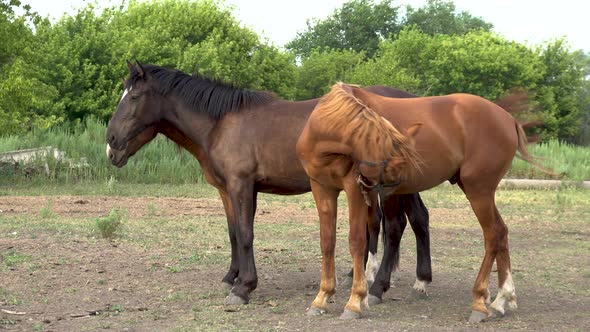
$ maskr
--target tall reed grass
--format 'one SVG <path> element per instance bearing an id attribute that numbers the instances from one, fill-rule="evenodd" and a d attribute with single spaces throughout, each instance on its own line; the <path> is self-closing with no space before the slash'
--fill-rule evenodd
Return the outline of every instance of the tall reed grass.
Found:
<path id="1" fill-rule="evenodd" d="M 553 140 L 545 143 L 530 145 L 528 148 L 532 155 L 536 157 L 538 162 L 545 167 L 557 174 L 557 177 L 549 175 L 539 170 L 529 163 L 517 158 L 513 160 L 512 166 L 506 177 L 511 178 L 546 179 L 557 178 L 575 181 L 590 180 L 590 147 L 576 146 L 566 143 Z"/>
<path id="2" fill-rule="evenodd" d="M 174 143 L 161 136 L 155 139 L 131 158 L 126 166 L 120 169 L 110 165 L 105 156 L 105 123 L 94 119 L 89 119 L 73 127 L 60 127 L 42 131 L 35 131 L 23 136 L 0 136 L 0 153 L 14 150 L 50 146 L 66 152 L 66 156 L 75 162 L 85 157 L 90 166 L 74 168 L 65 163 L 48 158 L 37 162 L 46 163 L 50 166 L 51 176 L 47 177 L 42 171 L 34 175 L 11 171 L 10 167 L 0 167 L 0 184 L 12 184 L 22 182 L 40 182 L 75 183 L 81 181 L 95 181 L 127 183 L 143 183 L 182 184 L 202 182 L 203 176 L 197 160 L 186 151 L 178 149 Z M 539 162 L 569 180 L 590 180 L 590 148 L 575 146 L 554 141 L 529 146 L 530 153 L 540 158 Z M 519 159 L 515 158 L 512 167 L 506 177 L 511 178 L 532 178 L 543 179 L 551 177 Z"/>
<path id="3" fill-rule="evenodd" d="M 122 168 L 116 168 L 107 161 L 105 154 L 106 143 L 105 138 L 106 126 L 103 122 L 93 119 L 88 120 L 73 127 L 65 127 L 55 128 L 43 131 L 35 131 L 23 136 L 8 136 L 0 137 L 0 153 L 8 151 L 31 148 L 51 146 L 65 152 L 67 158 L 71 159 L 75 163 L 79 163 L 81 158 L 85 158 L 89 166 L 70 167 L 69 163 L 57 161 L 50 157 L 45 160 L 38 160 L 37 163 L 48 163 L 52 172 L 49 178 L 43 173 L 33 175 L 10 171 L 11 167 L 5 167 L 0 170 L 0 183 L 12 183 L 38 181 L 42 182 L 53 181 L 61 183 L 77 182 L 82 180 L 89 181 L 112 181 L 134 183 L 167 183 L 176 184 L 201 182 L 203 178 L 201 170 L 197 160 L 187 152 L 178 148 L 174 143 L 161 136 L 157 137 L 130 159 L 127 165 Z"/>

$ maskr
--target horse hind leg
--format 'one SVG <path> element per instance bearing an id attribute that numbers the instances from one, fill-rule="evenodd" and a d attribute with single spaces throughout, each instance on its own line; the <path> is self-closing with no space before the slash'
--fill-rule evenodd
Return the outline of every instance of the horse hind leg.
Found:
<path id="1" fill-rule="evenodd" d="M 508 239 L 508 232 L 507 229 L 499 240 L 498 252 L 496 257 L 496 261 L 498 270 L 498 293 L 494 301 L 491 305 L 491 308 L 500 315 L 504 315 L 506 307 L 511 310 L 517 309 L 516 294 L 511 272 Z M 496 210 L 496 214 L 498 219 L 498 223 L 505 225 L 497 209 Z"/>
<path id="2" fill-rule="evenodd" d="M 498 259 L 498 269 L 500 292 L 500 299 L 492 305 L 492 308 L 504 306 L 503 298 L 511 303 L 515 303 L 514 286 L 509 277 L 510 271 L 510 265 L 508 249 L 507 228 L 499 214 L 494 201 L 494 190 L 479 190 L 473 189 L 463 183 L 459 183 L 465 193 L 482 228 L 485 242 L 485 253 L 473 289 L 473 296 L 472 313 L 469 319 L 470 322 L 480 322 L 489 318 L 493 314 L 486 308 L 486 301 L 489 297 L 489 278 L 494 260 Z M 503 309 L 498 312 L 504 313 Z"/>

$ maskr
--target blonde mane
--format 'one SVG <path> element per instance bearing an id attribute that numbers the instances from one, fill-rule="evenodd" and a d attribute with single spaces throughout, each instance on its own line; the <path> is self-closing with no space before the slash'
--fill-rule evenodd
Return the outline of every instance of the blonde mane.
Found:
<path id="1" fill-rule="evenodd" d="M 403 158 L 407 163 L 410 169 L 420 172 L 422 167 L 422 160 L 410 142 L 409 138 L 401 133 L 387 120 L 368 107 L 363 101 L 354 96 L 351 87 L 358 87 L 339 82 L 332 86 L 331 91 L 322 98 L 316 107 L 312 115 L 321 124 L 327 135 L 336 135 L 342 137 L 343 142 L 353 148 L 353 154 L 356 159 L 374 162 L 391 161 L 393 157 Z"/>

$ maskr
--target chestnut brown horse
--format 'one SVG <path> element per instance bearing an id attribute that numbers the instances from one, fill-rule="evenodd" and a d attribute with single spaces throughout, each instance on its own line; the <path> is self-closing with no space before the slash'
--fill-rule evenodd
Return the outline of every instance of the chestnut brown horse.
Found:
<path id="1" fill-rule="evenodd" d="M 129 75 L 125 83 L 125 90 L 107 129 L 107 156 L 114 166 L 123 167 L 131 156 L 160 133 L 187 150 L 198 159 L 207 181 L 219 191 L 227 218 L 231 250 L 231 263 L 223 282 L 232 288 L 227 301 L 232 304 L 247 303 L 251 292 L 257 287 L 257 276 L 253 252 L 253 223 L 258 192 L 289 195 L 305 193 L 311 190 L 308 177 L 298 161 L 295 151 L 295 144 L 311 112 L 319 99 L 297 102 L 282 100 L 270 93 L 244 90 L 196 75 L 192 76 L 176 70 L 154 66 L 129 63 Z M 431 281 L 430 251 L 427 211 L 417 193 L 390 200 L 384 210 L 387 228 L 396 228 L 387 232 L 384 255 L 385 267 L 396 263 L 399 252 L 399 238 L 406 224 L 406 213 L 416 236 L 418 256 L 416 289 L 424 291 L 422 286 Z M 370 260 L 373 271 L 380 223 L 372 222 L 370 230 Z M 415 97 L 406 92 L 385 87 L 372 87 L 373 91 L 385 95 L 401 97 Z M 374 294 L 378 299 L 389 286 L 389 278 L 375 281 Z M 370 213 L 378 215 L 372 208 Z"/>
<path id="2" fill-rule="evenodd" d="M 497 209 L 494 198 L 497 185 L 508 170 L 515 155 L 538 166 L 526 149 L 526 138 L 521 125 L 507 112 L 496 104 L 477 96 L 466 94 L 406 99 L 387 98 L 358 87 L 337 83 L 321 100 L 312 113 L 296 145 L 296 150 L 305 170 L 311 179 L 311 185 L 319 215 L 322 256 L 322 272 L 320 289 L 309 311 L 317 312 L 326 310 L 330 296 L 335 293 L 334 258 L 335 219 L 336 213 L 335 204 L 338 191 L 345 190 L 348 199 L 350 228 L 349 237 L 350 252 L 353 259 L 354 277 L 351 294 L 342 318 L 360 318 L 362 304 L 366 304 L 367 288 L 363 272 L 363 255 L 366 244 L 365 228 L 368 221 L 367 209 L 363 193 L 378 186 L 381 196 L 415 193 L 434 187 L 447 180 L 458 184 L 465 194 L 483 230 L 485 242 L 485 254 L 473 290 L 473 303 L 470 321 L 478 322 L 492 316 L 485 303 L 490 300 L 488 280 L 494 260 L 498 263 L 499 293 L 491 306 L 498 314 L 504 314 L 506 306 L 511 309 L 517 308 L 515 290 L 511 273 L 508 245 L 508 230 Z"/>

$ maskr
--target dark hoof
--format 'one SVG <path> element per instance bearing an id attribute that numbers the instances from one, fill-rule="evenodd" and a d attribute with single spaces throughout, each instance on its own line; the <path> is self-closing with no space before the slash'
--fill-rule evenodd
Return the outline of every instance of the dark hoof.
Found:
<path id="1" fill-rule="evenodd" d="M 347 320 L 357 319 L 361 318 L 361 316 L 360 312 L 353 311 L 351 310 L 345 309 L 343 313 L 341 314 L 340 319 Z"/>
<path id="2" fill-rule="evenodd" d="M 377 305 L 382 303 L 383 301 L 382 299 L 372 294 L 369 294 L 368 297 L 368 302 L 369 306 Z"/>
<path id="3" fill-rule="evenodd" d="M 488 319 L 488 314 L 480 311 L 473 310 L 469 318 L 469 322 L 472 323 L 479 323 L 484 321 Z"/>
<path id="4" fill-rule="evenodd" d="M 338 286 L 339 288 L 344 289 L 348 289 L 352 287 L 353 278 L 347 275 L 343 277 L 342 280 Z"/>
<path id="5" fill-rule="evenodd" d="M 236 295 L 232 292 L 230 292 L 226 299 L 226 304 L 231 305 L 243 305 L 248 304 L 248 300 Z"/>
<path id="6" fill-rule="evenodd" d="M 318 308 L 312 306 L 307 312 L 307 316 L 318 316 L 322 315 L 326 313 L 326 310 Z"/>

